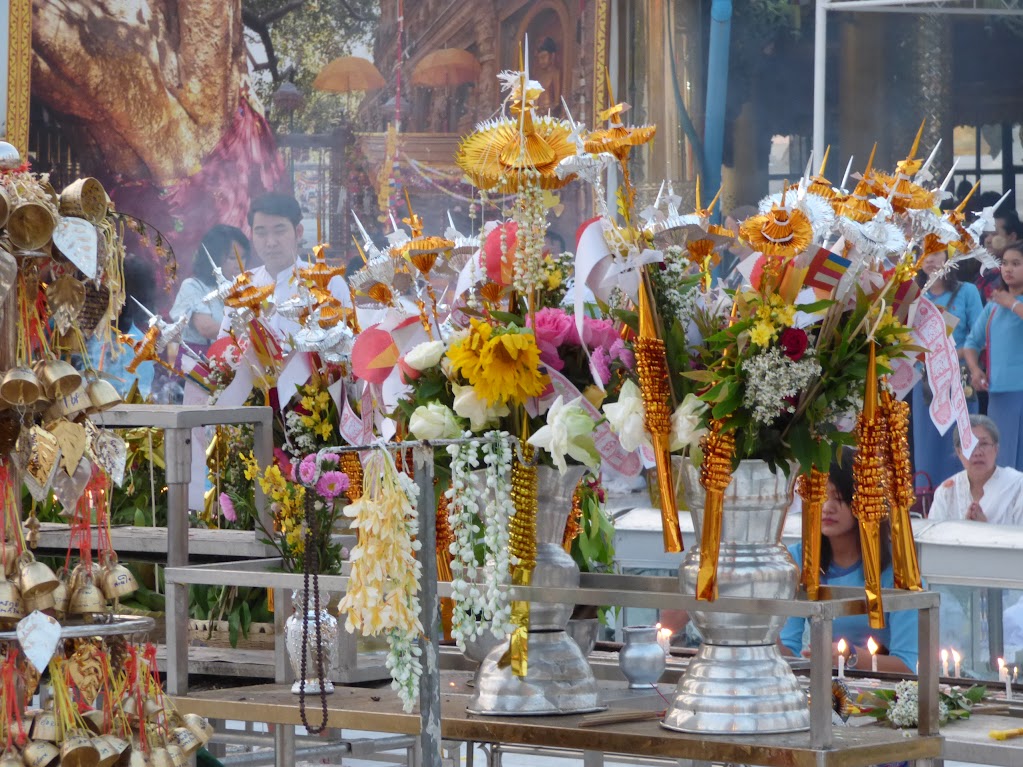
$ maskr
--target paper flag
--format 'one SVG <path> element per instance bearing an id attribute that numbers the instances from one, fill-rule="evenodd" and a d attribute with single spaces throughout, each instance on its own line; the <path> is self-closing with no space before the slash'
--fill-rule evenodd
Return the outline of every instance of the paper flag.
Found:
<path id="1" fill-rule="evenodd" d="M 97 271 L 98 241 L 97 230 L 93 224 L 83 219 L 66 216 L 61 218 L 53 234 L 53 243 L 65 257 L 81 270 L 88 279 L 95 279 Z"/>
<path id="2" fill-rule="evenodd" d="M 821 291 L 827 295 L 830 295 L 850 266 L 850 260 L 836 253 L 825 248 L 820 248 L 811 260 L 803 282 L 804 286 Z"/>
<path id="3" fill-rule="evenodd" d="M 40 674 L 44 673 L 57 648 L 60 640 L 61 626 L 55 619 L 39 611 L 35 611 L 17 623 L 16 633 L 20 644 L 25 655 Z"/>
<path id="4" fill-rule="evenodd" d="M 376 326 L 364 329 L 357 338 L 352 348 L 352 368 L 356 377 L 374 384 L 383 384 L 397 363 L 399 355 L 398 348 L 390 334 Z"/>

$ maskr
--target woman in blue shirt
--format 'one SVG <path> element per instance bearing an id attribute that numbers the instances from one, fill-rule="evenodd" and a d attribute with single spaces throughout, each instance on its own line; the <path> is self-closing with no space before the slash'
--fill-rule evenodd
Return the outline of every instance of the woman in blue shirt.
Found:
<path id="1" fill-rule="evenodd" d="M 973 382 L 977 389 L 989 391 L 988 415 L 997 425 L 1001 433 L 1000 452 L 1006 465 L 1023 470 L 1023 363 L 1023 303 L 1019 300 L 1023 292 L 1023 249 L 1014 245 L 1004 252 L 1000 269 L 1005 288 L 994 289 L 989 302 L 971 329 L 965 345 L 965 357 L 970 369 Z"/>
<path id="2" fill-rule="evenodd" d="M 925 382 L 921 380 L 913 390 L 912 408 L 913 416 L 913 450 L 915 470 L 926 473 L 933 488 L 962 469 L 953 445 L 951 429 L 941 436 L 929 417 L 930 392 L 926 388 Z M 971 328 L 983 311 L 979 289 L 971 283 L 959 281 L 953 271 L 936 281 L 925 294 L 930 301 L 959 320 L 952 335 L 960 356 L 964 357 L 964 347 Z M 921 286 L 944 265 L 947 259 L 946 251 L 942 250 L 928 255 L 923 259 L 918 277 Z M 966 399 L 970 413 L 978 412 L 976 395 Z"/>
<path id="3" fill-rule="evenodd" d="M 844 449 L 840 462 L 831 463 L 826 502 L 822 508 L 821 585 L 852 586 L 863 588 L 864 578 L 858 523 L 851 510 L 854 485 L 852 467 L 854 452 Z M 866 615 L 838 617 L 833 622 L 833 635 L 836 646 L 839 639 L 845 639 L 847 646 L 846 655 L 849 666 L 869 664 L 868 638 L 872 637 L 882 648 L 877 659 L 878 671 L 915 672 L 918 656 L 917 633 L 917 614 L 913 611 L 885 612 L 885 629 L 872 629 Z M 793 617 L 788 620 L 781 631 L 780 639 L 783 654 L 810 655 L 804 640 L 805 618 Z M 881 534 L 882 588 L 894 588 L 887 525 L 883 525 Z M 797 564 L 802 561 L 801 543 L 789 548 Z M 837 666 L 837 646 L 832 647 L 832 667 Z"/>

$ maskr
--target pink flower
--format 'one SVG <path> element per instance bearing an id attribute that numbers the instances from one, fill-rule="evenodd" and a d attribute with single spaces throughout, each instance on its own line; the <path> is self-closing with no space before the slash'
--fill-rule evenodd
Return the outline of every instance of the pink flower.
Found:
<path id="1" fill-rule="evenodd" d="M 610 365 L 611 359 L 607 351 L 603 347 L 598 347 L 591 353 L 591 366 L 593 371 L 597 373 L 600 377 L 602 384 L 606 385 L 610 382 L 611 376 Z"/>
<path id="2" fill-rule="evenodd" d="M 321 457 L 321 462 L 325 463 L 329 463 L 334 465 L 338 465 L 340 461 L 339 455 L 335 453 L 324 453 Z"/>
<path id="3" fill-rule="evenodd" d="M 301 461 L 298 471 L 299 478 L 302 483 L 307 486 L 312 486 L 316 480 L 318 472 L 316 454 L 309 454 Z"/>
<path id="4" fill-rule="evenodd" d="M 593 349 L 600 347 L 608 350 L 621 337 L 611 321 L 600 319 L 584 318 L 583 338 L 588 348 Z"/>
<path id="5" fill-rule="evenodd" d="M 574 328 L 574 321 L 564 310 L 553 308 L 543 308 L 535 314 L 535 325 L 527 320 L 527 325 L 532 325 L 537 344 L 540 350 L 542 362 L 557 370 L 563 370 L 564 364 L 557 348 L 566 343 L 572 343 L 571 338 L 578 338 Z"/>
<path id="6" fill-rule="evenodd" d="M 287 481 L 294 481 L 294 465 L 289 455 L 282 448 L 274 447 L 274 460 L 278 467 Z"/>
<path id="7" fill-rule="evenodd" d="M 349 488 L 349 479 L 345 473 L 338 471 L 327 471 L 322 476 L 317 483 L 315 488 L 318 494 L 327 499 L 333 499 L 339 496 Z"/>
<path id="8" fill-rule="evenodd" d="M 627 348 L 624 341 L 619 336 L 609 348 L 608 353 L 612 361 L 616 360 L 621 362 L 628 370 L 633 370 L 635 362 L 633 352 Z"/>
<path id="9" fill-rule="evenodd" d="M 237 513 L 232 500 L 227 493 L 221 493 L 219 499 L 220 507 L 224 517 L 229 521 L 233 522 L 237 521 Z"/>

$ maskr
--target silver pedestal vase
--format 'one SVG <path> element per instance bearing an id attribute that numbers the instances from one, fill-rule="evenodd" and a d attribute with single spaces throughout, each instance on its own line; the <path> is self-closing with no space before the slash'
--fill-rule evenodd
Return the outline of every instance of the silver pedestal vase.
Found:
<path id="1" fill-rule="evenodd" d="M 502 668 L 498 663 L 510 647 L 506 639 L 486 656 L 477 673 L 475 691 L 467 707 L 468 711 L 475 714 L 517 716 L 585 713 L 600 710 L 597 685 L 591 669 L 579 646 L 564 630 L 573 611 L 573 605 L 530 602 L 527 674 L 523 677 L 515 676 L 510 665 Z M 584 467 L 571 467 L 564 478 L 554 469 L 538 466 L 537 558 L 530 585 L 540 588 L 578 588 L 581 571 L 561 546 L 564 529 L 571 507 L 574 488 L 585 471 Z"/>
<path id="2" fill-rule="evenodd" d="M 318 655 L 322 655 L 322 666 L 324 674 L 324 693 L 333 693 L 335 687 L 328 677 L 333 669 L 338 665 L 339 645 L 339 622 L 327 609 L 329 594 L 321 590 L 319 596 L 320 643 L 318 647 L 315 622 L 317 614 L 312 598 L 305 600 L 304 591 L 296 590 L 293 594 L 294 611 L 285 623 L 285 643 L 290 663 L 296 680 L 291 693 L 300 694 L 302 686 L 302 666 L 303 632 L 307 632 L 305 659 L 305 691 L 307 695 L 320 693 L 320 684 L 317 678 Z"/>
<path id="3" fill-rule="evenodd" d="M 776 643 L 786 618 L 764 615 L 693 611 L 690 615 L 704 640 L 676 689 L 675 696 L 662 725 L 681 732 L 716 734 L 759 734 L 809 730 L 809 711 L 806 697 L 787 662 L 782 657 Z M 741 461 L 725 491 L 717 580 L 719 596 L 752 599 L 793 599 L 796 593 L 799 571 L 780 538 L 797 471 L 793 466 L 789 477 L 771 471 L 764 461 Z M 705 496 L 697 468 L 686 460 L 682 471 L 687 503 L 693 515 L 697 544 L 701 536 Z M 700 558 L 699 545 L 692 545 L 679 571 L 682 593 L 695 594 Z"/>
<path id="4" fill-rule="evenodd" d="M 666 668 L 666 658 L 665 651 L 658 641 L 658 626 L 631 626 L 623 628 L 624 638 L 624 645 L 619 653 L 619 667 L 628 681 L 630 689 L 648 689 L 657 683 Z"/>

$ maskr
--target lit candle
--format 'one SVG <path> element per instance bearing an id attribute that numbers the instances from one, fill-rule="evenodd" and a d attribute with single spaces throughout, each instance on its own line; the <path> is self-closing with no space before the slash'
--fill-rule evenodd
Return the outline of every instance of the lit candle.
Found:
<path id="1" fill-rule="evenodd" d="M 877 672 L 877 653 L 879 646 L 872 637 L 868 637 L 867 647 L 871 657 L 871 668 L 872 672 Z"/>
<path id="2" fill-rule="evenodd" d="M 658 634 L 658 641 L 666 656 L 670 654 L 670 643 L 673 631 L 669 628 L 660 628 Z"/>
<path id="3" fill-rule="evenodd" d="M 847 647 L 846 639 L 842 638 L 837 642 L 838 660 L 838 678 L 841 679 L 845 677 L 845 654 Z"/>
<path id="4" fill-rule="evenodd" d="M 940 650 L 941 666 L 941 677 L 949 677 L 949 664 L 948 666 L 949 655 L 948 650 L 944 649 Z"/>
<path id="5" fill-rule="evenodd" d="M 961 678 L 961 657 L 959 653 L 952 647 L 951 652 L 953 661 L 954 673 L 954 678 Z"/>
<path id="6" fill-rule="evenodd" d="M 1013 668 L 1012 681 L 1014 684 L 1017 682 L 1018 674 L 1018 668 L 1019 667 L 1015 666 Z"/>
<path id="7" fill-rule="evenodd" d="M 1006 667 L 1005 662 L 1003 658 L 997 658 L 998 673 L 998 677 L 999 681 L 1004 681 L 1008 675 L 1008 671 Z"/>

